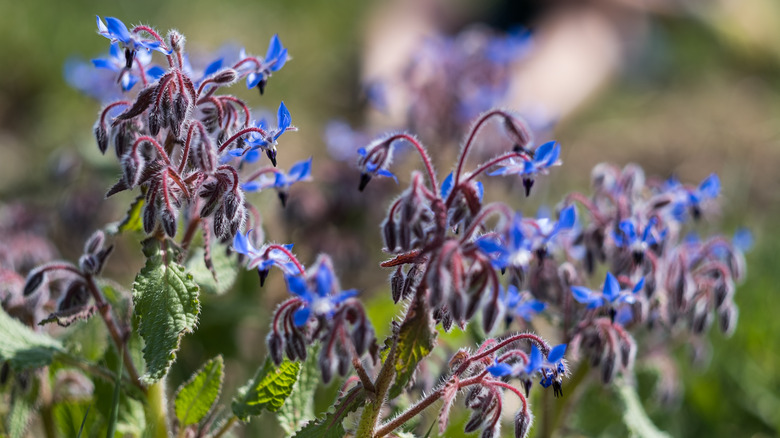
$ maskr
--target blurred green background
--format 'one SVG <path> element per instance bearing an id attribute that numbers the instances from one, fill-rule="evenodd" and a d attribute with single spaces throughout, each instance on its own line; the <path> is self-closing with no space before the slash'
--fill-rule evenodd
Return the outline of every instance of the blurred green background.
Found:
<path id="1" fill-rule="evenodd" d="M 710 228 L 729 232 L 746 225 L 754 234 L 756 245 L 748 255 L 748 278 L 735 295 L 741 314 L 736 332 L 729 340 L 712 330 L 712 359 L 703 367 L 689 367 L 690 351 L 680 348 L 682 398 L 675 406 L 661 406 L 646 396 L 646 406 L 657 426 L 675 436 L 776 436 L 780 427 L 780 302 L 778 298 L 780 234 L 776 231 L 780 185 L 780 29 L 777 25 L 780 9 L 770 0 L 743 2 L 738 14 L 718 2 L 700 2 L 700 8 L 686 14 L 663 14 L 652 17 L 652 41 L 637 52 L 635 61 L 600 93 L 558 124 L 553 136 L 563 144 L 563 167 L 553 170 L 546 187 L 530 205 L 556 202 L 565 191 L 575 188 L 585 192 L 591 167 L 598 162 L 640 163 L 650 175 L 678 175 L 682 181 L 697 182 L 713 171 L 722 176 L 724 210 Z M 272 34 L 279 33 L 294 59 L 272 79 L 263 98 L 239 85 L 231 90 L 254 105 L 273 109 L 284 99 L 300 132 L 285 137 L 279 155 L 282 168 L 306 156 L 315 155 L 314 182 L 296 187 L 293 197 L 320 190 L 318 159 L 326 160 L 321 134 L 325 123 L 335 117 L 361 121 L 359 65 L 367 17 L 378 2 L 346 0 L 239 1 L 219 4 L 204 0 L 112 2 L 89 1 L 1 0 L 0 15 L 0 202 L 27 202 L 50 217 L 51 233 L 64 257 L 76 257 L 86 234 L 96 227 L 119 218 L 129 197 L 102 201 L 102 195 L 118 172 L 116 160 L 98 153 L 91 131 L 99 104 L 71 89 L 62 78 L 62 66 L 71 55 L 87 60 L 106 51 L 106 40 L 95 33 L 95 14 L 118 17 L 127 23 L 146 23 L 162 30 L 175 27 L 188 37 L 189 51 L 217 49 L 223 42 L 234 42 L 262 55 Z M 222 353 L 227 362 L 226 400 L 265 357 L 264 337 L 268 326 L 268 310 L 285 294 L 277 277 L 261 291 L 253 274 L 243 275 L 234 291 L 223 297 L 205 297 L 198 335 L 183 338 L 181 355 L 168 381 L 173 389 L 206 359 Z M 398 312 L 386 295 L 386 272 L 380 271 L 379 235 L 370 218 L 361 235 L 366 237 L 364 267 L 348 269 L 361 275 L 341 280 L 347 287 L 361 286 L 379 328 Z M 590 389 L 588 401 L 567 424 L 567 435 L 625 436 L 610 389 Z M 304 261 L 312 261 L 315 249 L 308 248 L 304 233 L 278 225 L 285 218 L 273 194 L 258 197 L 271 240 L 294 242 Z M 119 243 L 118 261 L 108 273 L 128 285 L 141 263 L 138 244 L 127 238 Z M 240 436 L 275 436 L 282 433 L 268 414 L 235 433 Z M 348 218 L 325 225 L 336 238 L 355 232 Z M 326 410 L 338 385 L 331 385 L 318 396 L 317 409 Z"/>

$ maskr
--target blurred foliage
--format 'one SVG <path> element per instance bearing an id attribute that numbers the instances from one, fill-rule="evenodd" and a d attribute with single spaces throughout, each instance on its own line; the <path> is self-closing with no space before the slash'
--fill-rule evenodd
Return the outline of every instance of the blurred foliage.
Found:
<path id="1" fill-rule="evenodd" d="M 663 406 L 652 398 L 653 374 L 640 375 L 640 395 L 655 425 L 675 436 L 772 436 L 780 433 L 780 320 L 776 315 L 780 277 L 775 256 L 780 245 L 776 216 L 780 199 L 780 76 L 775 2 L 762 0 L 752 10 L 730 14 L 727 7 L 703 14 L 697 19 L 664 18 L 653 22 L 651 45 L 632 61 L 617 84 L 559 127 L 555 136 L 564 146 L 564 171 L 541 183 L 536 198 L 550 199 L 572 187 L 585 187 L 590 167 L 601 161 L 640 162 L 650 175 L 679 175 L 682 180 L 697 181 L 714 171 L 722 175 L 725 197 L 722 221 L 729 230 L 745 224 L 755 233 L 756 248 L 748 255 L 748 281 L 735 294 L 741 317 L 735 335 L 725 340 L 713 330 L 711 359 L 702 367 L 690 366 L 690 351 L 680 348 L 682 398 L 673 406 Z M 90 131 L 99 105 L 66 86 L 61 71 L 68 56 L 90 59 L 106 50 L 105 40 L 95 34 L 94 15 L 121 17 L 127 23 L 149 23 L 163 30 L 173 26 L 189 37 L 190 50 L 211 50 L 230 40 L 260 54 L 271 35 L 278 32 L 295 60 L 273 78 L 264 97 L 250 96 L 251 103 L 273 108 L 284 98 L 301 132 L 284 140 L 281 167 L 285 167 L 302 156 L 325 156 L 320 134 L 325 121 L 336 116 L 358 118 L 358 60 L 364 26 L 361 21 L 372 3 L 353 0 L 258 2 L 247 0 L 218 4 L 202 0 L 120 2 L 29 0 L 25 2 L 0 0 L 0 65 L 4 66 L 0 81 L 0 200 L 23 200 L 57 207 L 50 215 L 52 229 L 65 255 L 77 252 L 84 235 L 98 225 L 119 219 L 127 206 L 118 200 L 99 202 L 117 168 L 98 154 Z M 284 293 L 281 278 L 272 276 L 262 291 L 253 272 L 241 272 L 232 291 L 223 296 L 202 295 L 202 313 L 196 336 L 186 337 L 167 384 L 173 389 L 188 378 L 208 358 L 223 354 L 226 368 L 223 398 L 228 399 L 263 361 L 269 311 Z M 626 436 L 613 388 L 586 387 L 585 400 L 562 429 L 571 435 Z M 360 278 L 345 284 L 364 286 L 370 315 L 380 338 L 400 309 L 391 303 L 379 252 L 367 249 Z M 127 286 L 139 268 L 140 245 L 123 240 L 117 255 L 108 272 Z M 263 415 L 236 433 L 240 436 L 276 436 L 282 433 L 272 415 Z M 272 224 L 281 216 L 266 215 L 272 240 L 296 242 L 296 250 L 306 253 L 305 235 Z M 317 391 L 314 412 L 324 412 L 332 406 L 339 381 Z M 357 230 L 352 222 L 338 233 L 360 233 L 363 240 L 379 240 L 378 230 L 368 217 Z M 466 416 L 459 413 L 448 436 L 460 436 Z M 296 191 L 320 190 L 315 157 L 314 182 Z M 514 203 L 530 213 L 539 201 Z M 436 419 L 430 413 L 421 418 L 422 431 Z M 279 212 L 273 198 L 262 207 Z M 451 336 L 442 336 L 439 343 L 452 342 Z M 88 214 L 74 212 L 77 204 Z M 235 93 L 249 94 L 238 85 Z"/>

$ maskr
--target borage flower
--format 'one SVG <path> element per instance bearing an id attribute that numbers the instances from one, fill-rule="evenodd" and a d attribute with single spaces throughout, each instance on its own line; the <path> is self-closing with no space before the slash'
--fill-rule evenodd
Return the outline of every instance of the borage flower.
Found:
<path id="1" fill-rule="evenodd" d="M 283 271 L 287 275 L 292 275 L 299 272 L 295 264 L 287 253 L 292 249 L 293 244 L 275 245 L 264 245 L 259 248 L 254 247 L 249 238 L 250 230 L 245 235 L 238 232 L 234 238 L 232 247 L 235 252 L 246 256 L 249 260 L 247 264 L 248 269 L 257 269 L 260 277 L 261 288 L 262 287 L 268 275 L 271 268 L 275 266 Z"/>
<path id="2" fill-rule="evenodd" d="M 546 303 L 532 298 L 529 293 L 520 293 L 516 286 L 509 284 L 506 289 L 500 287 L 500 297 L 499 302 L 504 306 L 505 316 L 505 321 L 508 327 L 515 315 L 529 322 L 537 314 L 545 310 Z"/>
<path id="3" fill-rule="evenodd" d="M 95 68 L 106 69 L 120 74 L 118 81 L 121 85 L 122 90 L 127 93 L 140 80 L 141 74 L 145 75 L 146 80 L 152 82 L 160 78 L 166 71 L 159 66 L 153 66 L 147 69 L 144 68 L 151 62 L 151 54 L 147 51 L 140 51 L 134 56 L 138 66 L 137 70 L 127 66 L 125 56 L 118 43 L 112 43 L 108 57 L 92 59 L 92 63 Z M 141 72 L 142 68 L 146 70 Z"/>
<path id="4" fill-rule="evenodd" d="M 644 286 L 645 278 L 640 279 L 631 290 L 621 290 L 619 282 L 612 273 L 608 272 L 607 273 L 602 292 L 597 292 L 581 286 L 571 286 L 572 294 L 576 301 L 587 305 L 587 309 L 596 309 L 603 306 L 610 306 L 610 315 L 613 321 L 617 311 L 617 307 L 623 304 L 633 304 L 636 300 L 636 295 Z"/>
<path id="5" fill-rule="evenodd" d="M 341 291 L 334 274 L 328 264 L 321 262 L 314 273 L 313 277 L 314 287 L 310 287 L 309 281 L 313 278 L 306 279 L 303 275 L 286 276 L 289 291 L 300 298 L 303 302 L 302 306 L 295 311 L 293 318 L 295 325 L 299 327 L 305 325 L 312 316 L 330 319 L 340 304 L 357 294 L 356 290 Z"/>
<path id="6" fill-rule="evenodd" d="M 514 174 L 522 176 L 527 197 L 534 182 L 534 176 L 538 174 L 546 174 L 550 167 L 560 165 L 560 144 L 554 141 L 543 144 L 536 149 L 530 161 L 512 158 L 504 162 L 498 169 L 488 173 L 490 175 L 510 175 Z"/>
<path id="7" fill-rule="evenodd" d="M 242 186 L 245 192 L 257 192 L 269 188 L 274 188 L 277 192 L 283 206 L 285 206 L 288 196 L 290 186 L 296 182 L 310 180 L 311 178 L 311 167 L 312 157 L 307 160 L 301 161 L 293 165 L 287 173 L 277 170 L 274 171 L 274 177 L 270 177 L 263 173 L 258 179 L 244 183 Z"/>
<path id="8" fill-rule="evenodd" d="M 621 221 L 619 225 L 620 233 L 613 232 L 612 235 L 616 245 L 621 248 L 626 248 L 632 251 L 635 262 L 637 263 L 641 262 L 646 251 L 652 246 L 657 244 L 665 238 L 668 230 L 664 229 L 659 233 L 654 232 L 654 228 L 657 223 L 657 219 L 652 217 L 642 232 L 641 238 L 638 233 L 633 220 L 628 219 Z"/>
<path id="9" fill-rule="evenodd" d="M 171 53 L 164 49 L 159 41 L 144 39 L 135 34 L 130 32 L 122 21 L 113 17 L 106 17 L 106 23 L 104 24 L 100 17 L 96 16 L 98 31 L 99 34 L 109 39 L 113 43 L 119 43 L 121 47 L 133 54 L 140 48 L 148 50 L 156 50 L 167 55 Z M 127 61 L 128 63 L 127 67 L 129 68 L 132 57 L 129 57 Z"/>
<path id="10" fill-rule="evenodd" d="M 291 116 L 289 111 L 283 102 L 281 102 L 277 112 L 277 127 L 272 129 L 268 126 L 268 122 L 263 118 L 255 122 L 254 126 L 264 131 L 265 135 L 253 131 L 245 141 L 247 146 L 240 149 L 233 149 L 228 152 L 229 156 L 240 157 L 245 161 L 253 162 L 257 160 L 256 150 L 264 150 L 275 167 L 277 163 L 276 157 L 277 153 L 276 148 L 278 138 L 287 131 L 297 131 L 297 128 L 291 125 Z"/>
<path id="11" fill-rule="evenodd" d="M 512 376 L 523 380 L 526 388 L 526 393 L 530 390 L 531 381 L 537 372 L 543 375 L 540 384 L 546 388 L 553 384 L 554 389 L 554 393 L 556 397 L 563 394 L 561 384 L 562 378 L 566 371 L 565 363 L 563 359 L 567 345 L 561 344 L 550 349 L 546 359 L 536 345 L 532 345 L 530 354 L 527 357 L 527 361 L 520 361 L 512 365 L 494 359 L 494 364 L 490 366 L 486 369 L 490 374 L 496 377 Z"/>
<path id="12" fill-rule="evenodd" d="M 270 41 L 265 58 L 261 60 L 256 59 L 259 63 L 254 70 L 249 73 L 246 78 L 247 88 L 250 89 L 257 87 L 262 95 L 268 80 L 272 73 L 281 69 L 289 58 L 287 49 L 284 48 L 277 34 L 274 34 Z M 247 56 L 244 50 L 242 49 L 239 57 L 243 60 L 251 57 Z"/>

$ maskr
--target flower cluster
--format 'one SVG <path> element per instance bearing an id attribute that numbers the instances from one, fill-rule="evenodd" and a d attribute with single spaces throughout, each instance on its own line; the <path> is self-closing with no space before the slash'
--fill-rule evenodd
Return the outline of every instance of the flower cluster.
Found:
<path id="1" fill-rule="evenodd" d="M 287 50 L 276 35 L 272 36 L 265 58 L 248 55 L 242 50 L 239 54 L 216 59 L 201 67 L 194 67 L 184 51 L 184 36 L 173 30 L 164 38 L 148 26 L 139 26 L 129 29 L 118 19 L 109 17 L 104 21 L 97 17 L 98 33 L 111 41 L 110 57 L 92 60 L 95 67 L 112 72 L 111 80 L 122 96 L 116 101 L 116 91 L 97 97 L 103 100 L 111 99 L 101 112 L 94 129 L 99 148 L 104 154 L 111 144 L 122 167 L 122 177 L 108 192 L 108 196 L 126 190 L 140 188 L 143 205 L 143 229 L 148 234 L 163 233 L 172 238 L 178 233 L 182 219 L 187 224 L 182 246 L 186 247 L 200 224 L 207 240 L 214 236 L 224 242 L 233 240 L 249 219 L 250 225 L 260 223 L 256 211 L 245 201 L 245 192 L 275 188 L 284 202 L 291 184 L 309 177 L 311 163 L 298 164 L 288 173 L 275 169 L 278 139 L 286 132 L 293 130 L 290 113 L 283 102 L 279 105 L 277 127 L 270 127 L 264 119 L 254 120 L 247 104 L 236 96 L 216 94 L 218 90 L 245 78 L 248 88 L 259 88 L 262 93 L 272 73 L 280 70 L 289 58 Z M 106 75 L 80 77 L 75 83 L 79 89 L 106 90 Z M 259 152 L 265 152 L 274 167 L 256 169 L 250 176 L 242 173 L 257 160 Z M 152 51 L 161 52 L 167 64 L 165 68 L 152 64 Z M 277 175 L 272 183 L 258 178 L 267 173 Z"/>

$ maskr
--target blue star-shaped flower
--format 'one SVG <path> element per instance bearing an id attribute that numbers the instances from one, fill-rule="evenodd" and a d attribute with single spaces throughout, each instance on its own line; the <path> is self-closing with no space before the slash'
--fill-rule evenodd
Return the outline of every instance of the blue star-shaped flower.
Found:
<path id="1" fill-rule="evenodd" d="M 545 375 L 542 382 L 544 382 L 546 375 L 545 370 L 549 370 L 554 375 L 564 372 L 563 359 L 566 349 L 566 344 L 562 344 L 552 348 L 546 359 L 536 345 L 532 345 L 527 363 L 519 363 L 513 366 L 505 363 L 496 362 L 487 368 L 488 372 L 497 377 L 509 376 L 510 375 L 523 379 L 528 379 L 532 378 L 534 374 L 541 371 Z M 544 385 L 546 388 L 550 384 Z"/>
<path id="2" fill-rule="evenodd" d="M 659 233 L 654 233 L 654 228 L 657 223 L 657 219 L 652 217 L 642 232 L 641 238 L 638 233 L 633 220 L 628 219 L 621 221 L 619 225 L 620 233 L 613 232 L 612 236 L 617 246 L 623 248 L 628 248 L 636 252 L 643 252 L 651 246 L 656 244 L 665 238 L 667 232 L 666 228 Z"/>
<path id="3" fill-rule="evenodd" d="M 163 49 L 159 41 L 150 40 L 146 40 L 130 32 L 122 21 L 113 17 L 106 17 L 105 25 L 100 17 L 96 16 L 98 31 L 99 34 L 109 39 L 113 43 L 119 43 L 122 48 L 135 52 L 140 48 L 148 50 L 156 50 L 166 55 L 171 53 Z"/>
<path id="4" fill-rule="evenodd" d="M 559 159 L 561 149 L 559 143 L 552 141 L 543 144 L 536 149 L 532 160 L 528 161 L 520 159 L 509 159 L 496 170 L 488 173 L 491 175 L 509 175 L 514 174 L 531 177 L 536 174 L 545 174 L 549 168 L 561 164 Z"/>
<path id="5" fill-rule="evenodd" d="M 330 319 L 341 303 L 357 294 L 356 290 L 339 291 L 333 272 L 325 263 L 321 263 L 314 274 L 315 289 L 310 288 L 307 280 L 303 275 L 287 276 L 288 288 L 291 293 L 302 299 L 304 305 L 296 310 L 293 316 L 294 324 L 299 327 L 305 325 L 312 315 Z"/>
<path id="6" fill-rule="evenodd" d="M 632 290 L 621 290 L 618 280 L 608 271 L 604 284 L 602 292 L 597 292 L 581 286 L 572 286 L 571 288 L 574 299 L 580 303 L 587 304 L 587 309 L 595 309 L 606 305 L 615 306 L 622 304 L 633 304 L 636 300 L 636 293 L 640 291 L 644 285 L 644 278 L 637 282 Z"/>
<path id="7" fill-rule="evenodd" d="M 291 185 L 297 182 L 302 181 L 309 180 L 311 175 L 311 166 L 312 158 L 298 162 L 291 167 L 288 173 L 281 171 L 275 172 L 275 177 L 268 177 L 264 175 L 258 180 L 248 182 L 243 184 L 242 187 L 246 192 L 257 192 L 269 188 L 274 188 L 281 193 L 286 193 Z"/>
<path id="8" fill-rule="evenodd" d="M 529 321 L 537 314 L 543 311 L 546 307 L 546 303 L 540 301 L 529 297 L 528 295 L 519 293 L 517 287 L 513 285 L 509 285 L 505 291 L 502 287 L 500 290 L 500 302 L 505 306 L 507 317 L 507 322 L 511 322 L 512 314 Z"/>
<path id="9" fill-rule="evenodd" d="M 523 231 L 523 223 L 521 214 L 516 214 L 507 237 L 504 242 L 493 236 L 484 236 L 477 239 L 475 243 L 482 251 L 490 256 L 493 266 L 502 269 L 509 267 L 521 269 L 527 268 L 533 257 L 531 244 L 531 240 L 526 238 Z"/>
<path id="10" fill-rule="evenodd" d="M 272 266 L 280 269 L 287 275 L 291 275 L 298 271 L 296 266 L 284 252 L 280 250 L 271 248 L 270 250 L 265 244 L 259 248 L 255 248 L 249 239 L 250 230 L 245 234 L 238 232 L 234 238 L 232 247 L 235 252 L 247 256 L 249 260 L 247 266 L 248 269 L 257 269 L 261 276 L 262 282 Z M 288 250 L 292 250 L 293 244 L 280 245 Z"/>
<path id="11" fill-rule="evenodd" d="M 272 73 L 281 69 L 289 58 L 287 49 L 282 44 L 277 34 L 274 34 L 270 40 L 266 55 L 262 61 L 261 66 L 247 75 L 246 81 L 248 89 L 256 88 L 259 84 L 262 93 L 264 86 L 264 82 Z M 246 56 L 242 49 L 241 59 L 245 58 Z"/>
<path id="12" fill-rule="evenodd" d="M 228 152 L 229 156 L 237 157 L 241 157 L 242 161 L 253 162 L 259 158 L 258 150 L 264 150 L 275 167 L 276 163 L 276 146 L 278 138 L 288 130 L 296 130 L 297 128 L 291 126 L 291 116 L 289 111 L 282 100 L 277 112 L 277 126 L 274 128 L 270 128 L 266 120 L 262 119 L 255 122 L 254 126 L 261 129 L 266 132 L 266 136 L 255 132 L 251 133 L 246 140 L 247 147 L 240 149 L 233 149 Z"/>

